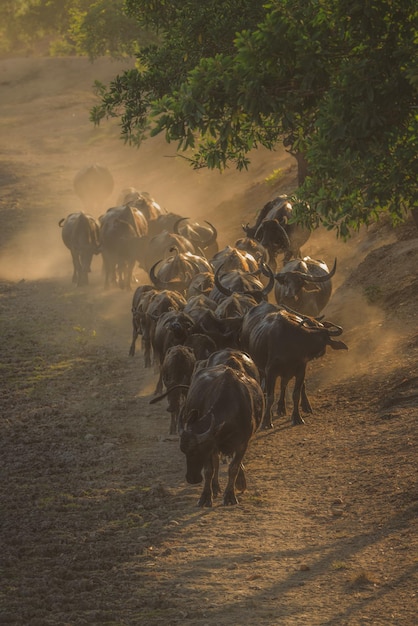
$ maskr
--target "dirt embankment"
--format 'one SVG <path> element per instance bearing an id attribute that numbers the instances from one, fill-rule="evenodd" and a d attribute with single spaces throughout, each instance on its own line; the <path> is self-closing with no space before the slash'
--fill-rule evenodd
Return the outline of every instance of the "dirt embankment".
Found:
<path id="1" fill-rule="evenodd" d="M 131 336 L 131 294 L 114 290 L 104 292 L 99 258 L 94 262 L 90 289 L 75 289 L 71 283 L 71 260 L 61 241 L 58 220 L 81 206 L 72 189 L 72 178 L 81 166 L 99 161 L 111 168 L 116 184 L 110 206 L 121 189 L 132 184 L 150 193 L 168 210 L 209 219 L 218 227 L 221 245 L 234 242 L 242 227 L 273 194 L 292 191 L 296 171 L 287 153 L 256 153 L 249 173 L 191 172 L 186 162 L 159 138 L 136 150 L 120 143 L 115 125 L 92 128 L 87 114 L 95 99 L 90 89 L 94 79 L 107 80 L 124 66 L 105 61 L 92 65 L 84 59 L 17 59 L 0 62 L 0 119 L 2 127 L 0 151 L 0 318 L 2 341 L 0 415 L 2 582 L 0 593 L 0 623 L 25 625 L 187 625 L 232 626 L 251 624 L 274 626 L 373 625 L 413 626 L 417 613 L 417 434 L 418 394 L 417 275 L 418 238 L 410 224 L 395 231 L 384 225 L 360 233 L 345 245 L 329 233 L 316 232 L 302 252 L 338 263 L 335 290 L 325 316 L 343 327 L 348 353 L 330 353 L 308 366 L 307 388 L 314 410 L 303 427 L 291 428 L 289 418 L 276 418 L 274 431 L 257 433 L 246 456 L 248 491 L 240 496 L 240 506 L 200 510 L 196 506 L 200 488 L 184 482 L 185 462 L 176 437 L 169 437 L 165 404 L 149 405 L 157 376 L 143 367 L 142 353 L 127 357 Z M 274 184 L 266 181 L 275 169 Z"/>

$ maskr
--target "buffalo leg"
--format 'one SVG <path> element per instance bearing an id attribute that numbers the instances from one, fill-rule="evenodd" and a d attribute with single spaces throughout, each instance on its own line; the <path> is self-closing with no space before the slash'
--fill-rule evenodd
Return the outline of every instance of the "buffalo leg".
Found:
<path id="1" fill-rule="evenodd" d="M 137 324 L 134 319 L 133 324 L 132 342 L 129 351 L 129 356 L 134 356 L 135 354 L 136 341 L 139 334 Z"/>
<path id="2" fill-rule="evenodd" d="M 304 365 L 299 367 L 295 377 L 295 383 L 293 391 L 293 402 L 292 423 L 293 425 L 304 424 L 304 421 L 300 414 L 299 407 L 302 390 L 304 383 L 306 366 Z"/>
<path id="3" fill-rule="evenodd" d="M 154 393 L 156 395 L 158 395 L 162 393 L 163 389 L 163 383 L 161 366 L 160 368 L 159 375 L 156 387 Z"/>
<path id="4" fill-rule="evenodd" d="M 213 497 L 217 497 L 221 491 L 219 481 L 219 454 L 215 453 L 213 457 L 214 469 L 214 473 L 212 481 L 212 485 Z"/>
<path id="5" fill-rule="evenodd" d="M 275 384 L 277 376 L 271 371 L 266 371 L 265 384 L 266 404 L 262 424 L 263 429 L 273 428 L 271 412 L 274 401 Z"/>
<path id="6" fill-rule="evenodd" d="M 245 491 L 247 487 L 246 476 L 245 478 L 244 467 L 242 463 L 241 462 L 240 468 L 239 468 L 236 480 L 236 489 L 241 492 Z"/>
<path id="7" fill-rule="evenodd" d="M 242 473 L 241 464 L 242 460 L 244 456 L 247 446 L 245 444 L 240 450 L 236 451 L 232 460 L 229 466 L 228 473 L 228 483 L 224 494 L 224 498 L 223 502 L 225 506 L 238 504 L 238 502 L 235 491 L 235 487 L 238 474 L 241 470 Z"/>
<path id="8" fill-rule="evenodd" d="M 313 413 L 313 411 L 306 393 L 305 383 L 304 381 L 302 386 L 301 393 L 301 407 L 304 412 L 309 413 Z"/>
<path id="9" fill-rule="evenodd" d="M 204 487 L 200 498 L 198 502 L 198 507 L 212 507 L 213 503 L 213 497 L 212 484 L 215 473 L 216 463 L 215 459 L 213 454 L 208 461 L 204 468 Z"/>
<path id="10" fill-rule="evenodd" d="M 71 250 L 71 254 L 73 263 L 73 273 L 72 282 L 76 284 L 78 284 L 79 277 L 81 272 L 81 265 L 78 252 Z"/>
<path id="11" fill-rule="evenodd" d="M 277 412 L 279 416 L 286 416 L 286 392 L 287 388 L 290 378 L 288 377 L 281 377 L 280 390 L 280 394 L 277 406 Z"/>
<path id="12" fill-rule="evenodd" d="M 148 323 L 143 326 L 142 346 L 144 353 L 144 368 L 150 368 L 152 363 L 151 358 L 151 348 L 152 350 L 151 335 L 149 325 Z"/>

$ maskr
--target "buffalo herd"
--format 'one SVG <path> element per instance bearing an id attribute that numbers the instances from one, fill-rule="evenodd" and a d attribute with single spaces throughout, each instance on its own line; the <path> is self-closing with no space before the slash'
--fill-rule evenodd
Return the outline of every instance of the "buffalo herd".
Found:
<path id="1" fill-rule="evenodd" d="M 163 210 L 149 194 L 130 187 L 120 193 L 117 206 L 107 209 L 97 220 L 83 210 L 60 220 L 63 242 L 71 253 L 74 268 L 73 281 L 79 287 L 87 285 L 93 255 L 102 254 L 105 288 L 132 289 L 135 267 L 139 266 L 149 277 L 148 283 L 136 286 L 132 300 L 132 340 L 128 355 L 134 357 L 139 336 L 145 368 L 154 367 L 158 377 L 152 404 L 167 397 L 167 410 L 171 416 L 169 433 L 179 437 L 181 450 L 186 456 L 186 479 L 190 484 L 204 483 L 198 506 L 209 507 L 220 492 L 218 473 L 221 456 L 229 458 L 228 481 L 222 498 L 225 505 L 237 504 L 237 493 L 246 489 L 243 459 L 250 441 L 258 429 L 273 428 L 276 382 L 280 379 L 276 416 L 286 415 L 286 395 L 289 382 L 293 379 L 291 425 L 304 424 L 302 413 L 313 413 L 305 388 L 306 367 L 309 362 L 324 355 L 328 346 L 333 350 L 347 350 L 346 343 L 336 338 L 342 334 L 342 328 L 320 316 L 331 296 L 336 259 L 330 271 L 324 261 L 301 256 L 301 248 L 308 240 L 310 232 L 292 220 L 292 202 L 287 196 L 278 196 L 264 206 L 256 217 L 254 225 L 242 225 L 245 236 L 219 250 L 216 227 L 207 221 L 200 222 Z M 74 182 L 76 191 L 81 197 L 80 174 Z M 91 186 L 85 184 L 84 197 L 90 199 Z M 96 166 L 92 177 L 95 184 L 101 171 Z M 104 175 L 104 181 L 110 190 L 110 178 Z"/>

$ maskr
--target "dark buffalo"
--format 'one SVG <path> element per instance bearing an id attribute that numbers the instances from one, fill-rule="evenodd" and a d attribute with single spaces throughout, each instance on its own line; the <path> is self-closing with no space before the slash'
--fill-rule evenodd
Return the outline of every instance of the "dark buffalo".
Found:
<path id="1" fill-rule="evenodd" d="M 173 435 L 177 434 L 180 411 L 187 395 L 187 389 L 183 386 L 189 386 L 196 362 L 196 358 L 192 348 L 181 345 L 176 345 L 169 348 L 166 353 L 161 368 L 161 374 L 162 382 L 168 391 L 168 403 L 167 410 L 171 415 L 169 434 Z"/>
<path id="2" fill-rule="evenodd" d="M 137 337 L 143 334 L 143 330 L 145 323 L 146 310 L 151 300 L 158 292 L 152 285 L 142 285 L 136 289 L 133 296 L 131 309 L 132 315 L 132 325 L 133 329 L 132 340 L 129 352 L 129 356 L 134 356 Z"/>
<path id="3" fill-rule="evenodd" d="M 203 224 L 186 218 L 181 218 L 173 225 L 173 232 L 186 237 L 192 242 L 196 250 L 201 250 L 207 258 L 212 258 L 217 253 L 219 249 L 217 241 L 217 230 L 211 223 L 205 220 Z"/>
<path id="4" fill-rule="evenodd" d="M 214 275 L 213 271 L 202 271 L 195 275 L 192 279 L 187 289 L 186 295 L 187 299 L 189 299 L 195 296 L 205 295 L 209 295 L 214 286 Z"/>
<path id="5" fill-rule="evenodd" d="M 148 192 L 141 192 L 133 187 L 129 187 L 122 190 L 118 199 L 118 205 L 124 205 L 128 204 L 136 208 L 142 212 L 148 222 L 155 220 L 164 213 L 159 204 L 152 198 Z"/>
<path id="6" fill-rule="evenodd" d="M 150 270 L 149 274 L 152 282 L 159 289 L 171 289 L 179 292 L 185 294 L 193 278 L 201 272 L 211 272 L 211 267 L 209 263 L 205 258 L 188 252 L 184 253 L 179 252 L 177 248 L 174 248 L 171 255 L 165 259 L 159 260 Z M 155 270 L 158 265 L 158 271 Z"/>
<path id="7" fill-rule="evenodd" d="M 99 218 L 100 224 L 100 232 L 101 250 L 104 264 L 105 280 L 105 289 L 112 283 L 118 284 L 120 288 L 131 289 L 132 275 L 136 261 L 141 257 L 143 244 L 148 228 L 148 224 L 143 214 L 137 209 L 128 205 L 108 209 L 106 213 Z"/>
<path id="8" fill-rule="evenodd" d="M 311 413 L 312 409 L 305 391 L 305 375 L 307 363 L 324 355 L 328 346 L 335 350 L 348 349 L 343 341 L 335 341 L 332 337 L 341 335 L 343 329 L 327 321 L 320 322 L 311 317 L 298 316 L 268 303 L 262 303 L 248 312 L 243 318 L 241 337 L 241 347 L 250 354 L 260 371 L 265 382 L 266 406 L 263 422 L 263 428 L 272 428 L 271 410 L 274 400 L 276 378 L 281 377 L 281 387 L 277 410 L 279 416 L 286 414 L 285 399 L 286 388 L 290 380 L 294 378 L 292 425 L 304 423 L 299 408 L 301 401 L 302 410 Z"/>
<path id="9" fill-rule="evenodd" d="M 228 318 L 237 317 L 242 318 L 246 312 L 260 302 L 251 295 L 246 295 L 234 293 L 220 302 L 215 310 L 215 315 L 220 318 Z"/>
<path id="10" fill-rule="evenodd" d="M 210 222 L 206 221 L 202 223 L 180 215 L 175 213 L 170 212 L 161 215 L 154 221 L 150 225 L 150 236 L 153 237 L 165 231 L 187 238 L 193 246 L 194 250 L 198 253 L 204 253 L 207 258 L 209 258 L 218 251 L 217 236 L 217 230 Z"/>
<path id="11" fill-rule="evenodd" d="M 74 176 L 73 185 L 75 192 L 82 201 L 84 207 L 89 211 L 102 210 L 105 201 L 112 193 L 114 185 L 113 177 L 108 168 L 99 164 L 94 164 L 83 168 Z"/>
<path id="12" fill-rule="evenodd" d="M 267 263 L 268 261 L 268 253 L 266 249 L 260 242 L 253 238 L 249 237 L 243 237 L 236 240 L 234 247 L 239 250 L 249 253 L 257 262 L 261 261 Z"/>
<path id="13" fill-rule="evenodd" d="M 184 309 L 188 314 L 192 313 L 193 311 L 200 310 L 205 310 L 209 309 L 215 311 L 218 305 L 215 301 L 204 294 L 199 294 L 201 295 L 192 296 L 187 299 L 187 303 Z"/>
<path id="14" fill-rule="evenodd" d="M 253 256 L 247 251 L 231 246 L 226 246 L 212 257 L 210 260 L 212 266 L 215 271 L 222 267 L 222 271 L 225 273 L 234 270 L 239 270 L 247 273 L 256 272 L 259 268 L 259 264 Z"/>
<path id="15" fill-rule="evenodd" d="M 222 349 L 227 347 L 238 348 L 242 322 L 242 317 L 232 317 L 220 318 L 216 316 L 213 310 L 202 308 L 194 308 L 188 311 L 190 316 L 194 320 L 195 326 L 194 332 L 198 332 L 207 335 L 216 345 L 217 349 Z"/>
<path id="16" fill-rule="evenodd" d="M 168 212 L 161 215 L 154 221 L 150 225 L 150 229 L 149 231 L 150 237 L 156 236 L 165 231 L 170 233 L 174 233 L 174 226 L 184 217 L 176 213 Z"/>
<path id="17" fill-rule="evenodd" d="M 148 236 L 143 238 L 140 255 L 138 259 L 139 264 L 145 271 L 149 273 L 152 267 L 162 260 L 172 255 L 173 249 L 180 253 L 188 253 L 195 254 L 196 251 L 192 243 L 186 238 L 167 231 L 164 231 L 155 236 Z"/>
<path id="18" fill-rule="evenodd" d="M 200 507 L 211 507 L 215 496 L 220 492 L 218 476 L 219 462 L 219 454 L 232 457 L 228 471 L 228 480 L 223 499 L 224 506 L 237 504 L 236 487 L 242 491 L 246 489 L 246 482 L 242 462 L 250 440 L 260 425 L 264 408 L 264 399 L 262 390 L 257 380 L 225 365 L 217 365 L 197 371 L 193 376 L 182 413 L 182 429 L 180 443 L 181 450 L 186 456 L 187 469 L 186 480 L 191 484 L 202 483 L 202 470 L 204 474 L 204 487 L 198 503 Z"/>
<path id="19" fill-rule="evenodd" d="M 203 360 L 207 358 L 214 352 L 218 349 L 215 343 L 211 338 L 204 334 L 193 332 L 193 334 L 189 335 L 186 339 L 183 345 L 192 349 L 195 356 L 196 360 Z"/>
<path id="20" fill-rule="evenodd" d="M 171 347 L 175 345 L 183 344 L 194 328 L 194 322 L 192 318 L 182 311 L 174 310 L 170 310 L 160 315 L 156 321 L 155 330 L 151 338 L 154 357 L 154 364 L 159 366 L 159 376 L 155 391 L 155 393 L 161 393 L 163 384 L 162 371 L 162 366 L 167 350 Z"/>
<path id="21" fill-rule="evenodd" d="M 148 304 L 143 322 L 142 333 L 142 341 L 144 352 L 145 367 L 150 367 L 152 362 L 151 356 L 153 339 L 156 325 L 160 316 L 169 311 L 180 311 L 184 309 L 186 302 L 185 298 L 179 293 L 175 291 L 163 290 L 156 293 L 150 300 Z"/>
<path id="22" fill-rule="evenodd" d="M 98 254 L 100 250 L 99 235 L 99 225 L 93 217 L 83 212 L 72 213 L 59 221 L 59 226 L 62 227 L 62 239 L 66 247 L 70 250 L 74 268 L 72 280 L 78 287 L 84 286 L 88 284 L 88 274 L 91 270 L 91 264 L 93 256 Z"/>
<path id="23" fill-rule="evenodd" d="M 317 317 L 326 306 L 331 296 L 332 288 L 332 283 L 331 279 L 334 275 L 336 270 L 336 259 L 330 272 L 325 262 L 305 257 L 301 259 L 295 259 L 287 262 L 284 266 L 275 276 L 274 294 L 277 303 L 290 308 L 302 314 Z"/>
<path id="24" fill-rule="evenodd" d="M 240 350 L 233 348 L 226 348 L 222 350 L 215 351 L 205 359 L 198 362 L 195 366 L 195 371 L 217 365 L 226 365 L 237 371 L 240 371 L 246 375 L 253 378 L 258 382 L 260 382 L 259 372 L 257 367 L 250 355 Z"/>
<path id="25" fill-rule="evenodd" d="M 253 297 L 258 303 L 262 300 L 266 300 L 274 285 L 274 276 L 269 266 L 263 265 L 261 270 L 269 276 L 269 282 L 265 286 L 254 274 L 243 272 L 239 270 L 232 270 L 222 274 L 223 270 L 223 266 L 219 267 L 215 274 L 215 286 L 208 296 L 213 299 L 218 303 L 235 293 Z"/>
<path id="26" fill-rule="evenodd" d="M 264 206 L 257 217 L 255 225 L 251 227 L 247 224 L 243 228 L 247 236 L 254 238 L 259 241 L 268 252 L 269 257 L 268 262 L 270 266 L 274 269 L 276 268 L 276 258 L 279 253 L 284 252 L 284 262 L 288 261 L 293 257 L 301 257 L 300 247 L 307 241 L 310 236 L 310 231 L 293 221 L 293 208 L 287 196 L 278 196 Z"/>

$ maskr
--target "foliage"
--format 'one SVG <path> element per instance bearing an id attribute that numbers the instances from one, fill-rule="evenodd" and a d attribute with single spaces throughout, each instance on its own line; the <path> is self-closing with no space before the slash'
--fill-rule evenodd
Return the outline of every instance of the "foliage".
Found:
<path id="1" fill-rule="evenodd" d="M 0 10 L 0 51 L 7 52 L 32 51 L 46 42 L 50 54 L 75 54 L 88 55 L 92 60 L 100 56 L 107 55 L 117 58 L 133 55 L 143 45 L 153 41 L 154 37 L 141 28 L 133 17 L 129 17 L 124 10 L 125 0 L 3 0 Z"/>
<path id="2" fill-rule="evenodd" d="M 121 116 L 122 136 L 130 143 L 140 143 L 149 130 L 149 113 L 154 101 L 175 93 L 187 79 L 188 74 L 199 62 L 201 58 L 210 57 L 214 51 L 221 51 L 224 55 L 233 51 L 235 33 L 248 25 L 255 24 L 263 15 L 262 4 L 251 0 L 208 0 L 204 3 L 198 3 L 194 0 L 176 0 L 169 2 L 165 0 L 127 0 L 126 4 L 130 15 L 136 18 L 141 26 L 151 29 L 159 35 L 159 42 L 141 49 L 137 57 L 137 70 L 128 71 L 114 79 L 108 89 L 103 85 L 98 85 L 98 91 L 101 97 L 101 104 L 93 109 L 91 117 L 97 124 L 105 117 Z"/>
<path id="3" fill-rule="evenodd" d="M 248 152 L 260 145 L 273 149 L 280 141 L 297 158 L 302 171 L 297 206 L 299 219 L 311 226 L 322 224 L 346 238 L 352 229 L 375 220 L 382 211 L 387 211 L 394 221 L 403 219 L 406 211 L 418 207 L 417 163 L 418 121 L 417 97 L 418 79 L 418 12 L 414 0 L 277 0 L 264 6 L 244 1 L 240 3 L 209 1 L 203 5 L 197 2 L 126 0 L 129 10 L 140 22 L 159 30 L 161 44 L 145 48 L 139 55 L 140 68 L 115 79 L 108 88 L 101 87 L 101 104 L 92 110 L 92 119 L 97 123 L 107 116 L 120 116 L 122 135 L 127 142 L 139 143 L 146 136 L 164 132 L 167 141 L 176 141 L 195 167 L 224 168 L 232 163 L 240 169 L 249 166 Z"/>

